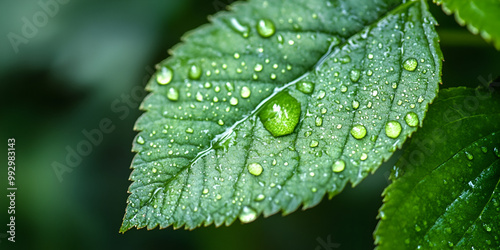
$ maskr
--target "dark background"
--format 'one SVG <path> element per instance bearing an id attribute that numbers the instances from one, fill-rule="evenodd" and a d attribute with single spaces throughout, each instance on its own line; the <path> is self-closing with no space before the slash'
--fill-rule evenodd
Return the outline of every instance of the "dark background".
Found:
<path id="1" fill-rule="evenodd" d="M 126 204 L 131 162 L 133 155 L 130 151 L 134 136 L 133 125 L 140 113 L 137 107 L 139 102 L 133 99 L 129 107 L 123 102 L 122 97 L 142 88 L 154 65 L 168 56 L 167 50 L 180 41 L 182 34 L 206 22 L 206 17 L 222 9 L 230 0 L 195 0 L 173 1 L 148 0 L 70 1 L 59 5 L 59 10 L 24 44 L 19 44 L 17 54 L 6 35 L 10 32 L 22 35 L 23 16 L 30 20 L 44 9 L 36 1 L 1 0 L 0 5 L 0 152 L 7 152 L 7 138 L 16 138 L 16 244 L 7 241 L 7 159 L 0 160 L 0 249 L 108 249 L 112 247 L 127 249 L 169 248 L 174 249 L 373 249 L 373 231 L 377 224 L 376 216 L 382 200 L 381 193 L 388 184 L 387 176 L 399 153 L 356 188 L 347 187 L 345 191 L 331 200 L 326 199 L 314 208 L 304 211 L 297 211 L 287 216 L 276 215 L 244 225 L 238 221 L 230 226 L 200 228 L 192 231 L 167 229 L 150 231 L 132 229 L 123 235 L 118 233 Z M 479 37 L 471 34 L 464 28 L 457 25 L 453 17 L 444 15 L 438 6 L 430 6 L 440 25 L 437 29 L 440 34 L 445 61 L 443 67 L 443 87 L 466 85 L 474 87 L 482 83 L 480 79 L 495 79 L 500 73 L 500 53 Z M 62 181 L 58 180 L 52 166 L 54 162 L 65 163 L 67 147 L 74 148 L 85 138 L 81 131 L 98 129 L 100 120 L 111 119 L 114 128 L 112 132 L 104 135 L 102 143 L 94 147 L 71 172 L 62 174 Z M 126 115 L 113 112 L 110 105 L 116 101 L 130 112 Z"/>

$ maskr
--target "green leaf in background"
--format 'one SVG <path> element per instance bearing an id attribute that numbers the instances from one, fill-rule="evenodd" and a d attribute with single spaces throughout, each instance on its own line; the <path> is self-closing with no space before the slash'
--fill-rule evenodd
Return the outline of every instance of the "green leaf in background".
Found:
<path id="1" fill-rule="evenodd" d="M 379 249 L 443 249 L 454 247 L 461 249 L 498 249 L 500 242 L 500 128 L 500 96 L 472 89 L 456 88 L 441 91 L 439 96 L 429 110 L 423 128 L 418 131 L 398 163 L 393 177 L 394 181 L 384 192 L 384 202 L 379 215 L 381 220 L 374 234 Z"/>
<path id="2" fill-rule="evenodd" d="M 443 11 L 447 14 L 450 15 L 454 13 L 457 21 L 460 25 L 467 25 L 467 28 L 474 34 L 479 34 L 487 41 L 492 41 L 497 50 L 500 50 L 500 19 L 497 14 L 500 13 L 500 1 L 496 0 L 432 0 L 437 4 L 442 6 Z"/>
<path id="3" fill-rule="evenodd" d="M 268 216 L 281 210 L 285 215 L 294 211 L 301 205 L 306 208 L 316 205 L 328 191 L 331 197 L 342 190 L 348 182 L 357 184 L 392 154 L 421 123 L 428 105 L 435 97 L 440 79 L 442 58 L 434 28 L 435 22 L 424 1 L 401 2 L 397 1 L 266 1 L 255 0 L 233 5 L 231 12 L 221 13 L 212 18 L 212 24 L 204 26 L 184 37 L 184 43 L 174 48 L 171 57 L 160 63 L 157 74 L 146 87 L 152 92 L 141 105 L 145 112 L 138 120 L 135 129 L 140 131 L 132 149 L 137 153 L 132 164 L 130 194 L 121 233 L 133 227 L 164 228 L 170 225 L 191 229 L 203 225 L 229 225 L 237 219 L 245 223 L 253 221 L 260 215 Z"/>

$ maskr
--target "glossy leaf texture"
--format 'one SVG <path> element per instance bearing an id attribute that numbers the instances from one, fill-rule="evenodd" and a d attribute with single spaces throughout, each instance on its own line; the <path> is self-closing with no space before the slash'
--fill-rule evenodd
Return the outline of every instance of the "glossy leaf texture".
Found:
<path id="1" fill-rule="evenodd" d="M 159 64 L 157 73 L 146 87 L 152 92 L 141 105 L 146 112 L 138 119 L 135 129 L 141 131 L 134 142 L 133 151 L 137 152 L 132 164 L 130 194 L 121 233 L 133 227 L 164 228 L 171 225 L 191 229 L 203 225 L 229 225 L 237 219 L 245 223 L 253 221 L 260 215 L 268 216 L 281 211 L 285 214 L 293 212 L 301 205 L 306 208 L 316 205 L 328 192 L 331 197 L 341 191 L 347 183 L 357 184 L 392 154 L 421 123 L 428 105 L 436 95 L 440 78 L 442 57 L 434 28 L 435 21 L 428 11 L 425 1 L 400 2 L 396 1 L 254 1 L 232 5 L 232 11 L 217 14 L 210 24 L 202 27 L 184 37 L 184 43 L 174 48 L 171 57 Z M 409 122 L 404 119 L 409 114 L 412 118 Z"/>
<path id="2" fill-rule="evenodd" d="M 498 16 L 500 12 L 500 1 L 496 0 L 432 0 L 437 4 L 442 6 L 443 11 L 449 15 L 455 14 L 455 18 L 459 24 L 463 26 L 466 25 L 469 30 L 474 34 L 480 34 L 485 40 L 493 43 L 497 50 L 500 50 L 500 20 Z"/>
<path id="3" fill-rule="evenodd" d="M 384 202 L 379 215 L 381 220 L 374 234 L 379 249 L 446 249 L 454 247 L 458 249 L 498 249 L 500 245 L 500 129 L 498 122 L 500 118 L 500 95 L 477 89 L 456 88 L 442 91 L 434 104 L 430 106 L 423 128 L 416 133 L 398 163 L 392 177 L 394 182 L 384 191 Z"/>

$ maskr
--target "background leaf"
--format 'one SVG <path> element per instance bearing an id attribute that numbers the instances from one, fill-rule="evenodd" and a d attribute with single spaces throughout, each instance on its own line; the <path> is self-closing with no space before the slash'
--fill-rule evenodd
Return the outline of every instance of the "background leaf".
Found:
<path id="1" fill-rule="evenodd" d="M 351 1 L 331 3 L 322 1 L 306 2 L 299 1 L 285 2 L 251 1 L 245 4 L 234 5 L 234 12 L 217 15 L 212 24 L 199 29 L 184 38 L 185 43 L 173 49 L 173 56 L 160 64 L 156 75 L 147 86 L 152 92 L 141 105 L 147 111 L 135 124 L 140 132 L 132 149 L 138 153 L 133 162 L 131 193 L 121 231 L 134 227 L 163 228 L 168 226 L 194 228 L 203 224 L 229 225 L 238 217 L 243 222 L 253 221 L 259 214 L 270 215 L 282 210 L 285 214 L 294 211 L 302 204 L 306 208 L 317 204 L 327 191 L 332 196 L 342 190 L 347 182 L 358 183 L 393 153 L 416 128 L 423 118 L 427 105 L 435 97 L 442 59 L 437 43 L 433 20 L 424 1 L 404 3 L 389 13 L 395 2 L 370 7 Z M 272 115 L 277 106 L 293 117 L 300 115 L 299 120 L 275 120 Z M 292 126 L 292 130 L 280 128 L 285 125 Z M 300 105 L 301 112 L 292 107 Z M 321 57 L 331 46 L 326 57 Z"/>
<path id="2" fill-rule="evenodd" d="M 433 0 L 436 4 L 442 5 L 443 11 L 449 15 L 454 14 L 458 23 L 462 25 L 467 25 L 467 28 L 474 34 L 480 34 L 486 41 L 492 41 L 497 50 L 500 50 L 500 20 L 498 17 L 498 13 L 500 13 L 500 2 L 496 0 Z"/>
<path id="3" fill-rule="evenodd" d="M 398 163 L 393 177 L 394 181 L 384 192 L 384 202 L 379 215 L 381 219 L 375 233 L 376 242 L 380 249 L 397 249 L 433 248 L 442 249 L 454 246 L 461 249 L 496 249 L 500 244 L 500 129 L 498 125 L 500 118 L 500 97 L 478 89 L 455 88 L 442 91 L 429 110 L 423 128 L 418 131 Z"/>

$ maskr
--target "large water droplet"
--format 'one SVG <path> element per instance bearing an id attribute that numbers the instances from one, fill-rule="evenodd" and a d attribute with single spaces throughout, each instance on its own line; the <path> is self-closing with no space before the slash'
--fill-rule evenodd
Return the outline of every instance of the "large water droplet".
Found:
<path id="1" fill-rule="evenodd" d="M 344 171 L 346 165 L 344 160 L 337 160 L 332 166 L 332 171 L 338 173 Z"/>
<path id="2" fill-rule="evenodd" d="M 257 31 L 259 35 L 265 38 L 271 37 L 276 31 L 275 25 L 274 24 L 271 20 L 267 19 L 262 19 L 257 22 Z"/>
<path id="3" fill-rule="evenodd" d="M 172 101 L 177 101 L 179 98 L 179 93 L 177 89 L 175 88 L 171 88 L 168 90 L 167 97 L 168 99 Z"/>
<path id="4" fill-rule="evenodd" d="M 405 116 L 405 122 L 406 122 L 408 126 L 415 127 L 418 125 L 419 121 L 418 115 L 416 113 L 412 112 L 408 112 Z"/>
<path id="5" fill-rule="evenodd" d="M 400 123 L 396 121 L 388 121 L 385 127 L 385 132 L 388 137 L 393 139 L 397 138 L 400 134 L 402 130 L 402 127 Z"/>
<path id="6" fill-rule="evenodd" d="M 351 130 L 351 134 L 354 138 L 359 139 L 361 139 L 365 137 L 367 133 L 367 132 L 366 128 L 362 125 L 358 125 L 360 124 L 353 126 Z"/>
<path id="7" fill-rule="evenodd" d="M 156 78 L 158 84 L 163 85 L 170 83 L 173 77 L 173 73 L 172 69 L 166 66 L 161 68 L 160 72 L 157 73 Z"/>
<path id="8" fill-rule="evenodd" d="M 417 60 L 414 58 L 410 58 L 406 60 L 405 60 L 403 64 L 403 68 L 408 71 L 414 71 L 416 68 L 418 64 Z"/>
<path id="9" fill-rule="evenodd" d="M 298 90 L 306 94 L 311 94 L 314 90 L 315 84 L 313 82 L 301 81 L 299 82 L 297 82 L 296 85 L 297 90 Z"/>
<path id="10" fill-rule="evenodd" d="M 244 98 L 249 98 L 251 94 L 251 93 L 250 89 L 246 86 L 242 87 L 242 88 L 240 92 L 241 97 Z"/>
<path id="11" fill-rule="evenodd" d="M 258 163 L 250 163 L 247 167 L 248 171 L 253 175 L 255 176 L 259 176 L 262 172 L 263 171 L 263 167 Z"/>
<path id="12" fill-rule="evenodd" d="M 190 79 L 196 80 L 200 78 L 202 74 L 202 70 L 201 67 L 195 64 L 192 64 L 189 68 L 188 75 Z"/>
<path id="13" fill-rule="evenodd" d="M 244 223 L 248 223 L 254 221 L 257 217 L 257 213 L 252 208 L 245 206 L 244 206 L 239 216 L 240 221 Z"/>
<path id="14" fill-rule="evenodd" d="M 313 148 L 317 147 L 319 144 L 319 142 L 315 140 L 312 140 L 310 143 L 310 147 Z"/>
<path id="15" fill-rule="evenodd" d="M 299 102 L 287 92 L 282 92 L 269 101 L 262 109 L 259 114 L 260 119 L 266 129 L 275 137 L 287 135 L 293 132 L 299 121 L 301 110 L 301 106 Z"/>

